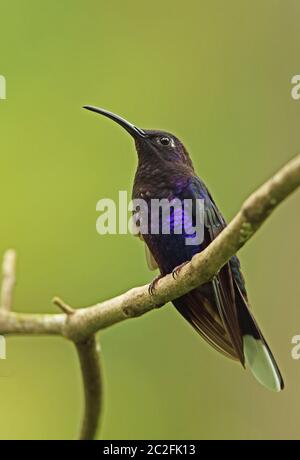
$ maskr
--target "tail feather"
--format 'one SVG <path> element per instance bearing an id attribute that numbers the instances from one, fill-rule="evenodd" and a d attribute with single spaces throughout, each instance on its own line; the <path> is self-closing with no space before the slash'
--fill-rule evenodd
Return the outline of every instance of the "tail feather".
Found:
<path id="1" fill-rule="evenodd" d="M 252 315 L 244 298 L 236 283 L 236 297 L 239 320 L 242 336 L 243 334 L 243 343 L 246 368 L 248 367 L 259 382 L 264 386 L 273 391 L 281 391 L 284 387 L 283 379 L 277 364 L 273 355 L 256 322 Z"/>
<path id="2" fill-rule="evenodd" d="M 281 375 L 273 356 L 265 342 L 264 339 L 256 339 L 252 336 L 246 334 L 243 339 L 245 361 L 246 365 L 246 368 L 249 367 L 256 379 L 264 386 L 271 390 L 278 392 L 284 388 L 284 383 Z"/>

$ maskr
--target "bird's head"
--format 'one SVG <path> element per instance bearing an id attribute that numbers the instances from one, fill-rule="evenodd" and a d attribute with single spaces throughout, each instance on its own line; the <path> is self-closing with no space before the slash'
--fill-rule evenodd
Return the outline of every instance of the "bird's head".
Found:
<path id="1" fill-rule="evenodd" d="M 192 163 L 188 153 L 179 139 L 175 136 L 167 132 L 155 130 L 149 130 L 141 129 L 137 127 L 123 118 L 113 113 L 103 109 L 92 106 L 84 106 L 85 109 L 95 112 L 111 119 L 123 127 L 134 139 L 140 163 L 152 163 L 157 167 L 164 164 L 182 164 L 192 168 Z"/>

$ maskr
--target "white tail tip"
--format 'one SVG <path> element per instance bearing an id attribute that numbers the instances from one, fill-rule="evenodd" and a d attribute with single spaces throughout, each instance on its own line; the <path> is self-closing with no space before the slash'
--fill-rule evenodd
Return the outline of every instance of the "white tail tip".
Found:
<path id="1" fill-rule="evenodd" d="M 276 365 L 273 360 L 273 358 L 265 344 L 260 339 L 256 339 L 250 335 L 245 335 L 243 338 L 244 352 L 246 367 L 249 367 L 256 378 L 262 385 L 273 391 L 280 392 L 283 388 L 283 383 Z"/>

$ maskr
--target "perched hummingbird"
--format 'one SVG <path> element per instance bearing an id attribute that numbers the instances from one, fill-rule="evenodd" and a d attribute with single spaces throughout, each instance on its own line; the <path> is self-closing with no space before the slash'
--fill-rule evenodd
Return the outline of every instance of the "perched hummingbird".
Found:
<path id="1" fill-rule="evenodd" d="M 160 277 L 172 272 L 175 276 L 182 265 L 190 260 L 194 255 L 207 247 L 225 227 L 226 223 L 206 186 L 196 174 L 189 154 L 179 139 L 170 133 L 156 130 L 146 130 L 138 128 L 121 117 L 103 109 L 92 106 L 83 107 L 111 119 L 123 127 L 134 139 L 138 157 L 138 164 L 133 187 L 133 199 L 143 199 L 150 203 L 152 199 L 184 200 L 188 199 L 194 201 L 202 199 L 204 203 L 204 238 L 201 244 L 187 245 L 184 231 L 180 234 L 144 233 L 140 235 L 145 244 L 148 264 L 151 269 L 159 268 Z M 208 343 L 228 357 L 239 360 L 244 367 L 249 367 L 258 381 L 271 390 L 280 391 L 284 386 L 281 374 L 270 349 L 249 308 L 245 284 L 238 259 L 235 255 L 211 281 L 172 301 L 176 308 L 193 327 Z M 150 286 L 150 293 L 155 289 L 156 279 Z M 184 209 L 181 215 L 182 220 L 191 217 L 184 215 Z M 174 225 L 175 216 L 170 213 L 170 219 Z"/>

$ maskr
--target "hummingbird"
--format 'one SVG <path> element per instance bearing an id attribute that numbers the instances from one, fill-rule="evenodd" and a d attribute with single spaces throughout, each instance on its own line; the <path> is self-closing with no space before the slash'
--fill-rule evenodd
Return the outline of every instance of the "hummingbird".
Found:
<path id="1" fill-rule="evenodd" d="M 88 105 L 83 108 L 113 120 L 128 132 L 134 140 L 138 159 L 138 163 L 133 185 L 132 199 L 142 199 L 149 203 L 153 200 L 166 199 L 170 202 L 175 199 L 182 201 L 187 199 L 194 203 L 201 199 L 204 204 L 204 224 L 203 241 L 196 244 L 186 244 L 187 234 L 183 231 L 180 235 L 172 231 L 168 234 L 147 232 L 139 235 L 145 246 L 146 257 L 149 268 L 153 270 L 158 269 L 160 273 L 149 286 L 150 295 L 154 293 L 157 281 L 167 274 L 172 273 L 175 279 L 184 264 L 190 261 L 195 254 L 204 250 L 219 234 L 226 226 L 225 220 L 206 186 L 196 173 L 188 151 L 177 137 L 166 131 L 142 129 L 137 127 L 123 118 L 107 110 Z M 244 280 L 239 260 L 235 254 L 211 280 L 172 302 L 179 312 L 210 345 L 227 357 L 240 362 L 244 368 L 249 368 L 260 383 L 269 389 L 278 392 L 285 387 L 279 368 L 269 347 L 250 309 Z M 182 210 L 180 219 L 192 218 L 196 206 L 192 206 L 192 215 L 187 217 Z M 174 230 L 175 214 L 170 213 L 170 221 Z"/>

